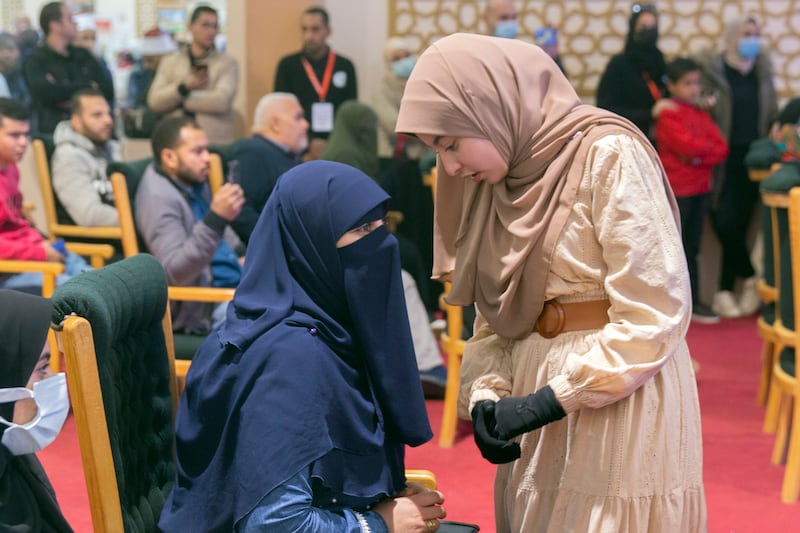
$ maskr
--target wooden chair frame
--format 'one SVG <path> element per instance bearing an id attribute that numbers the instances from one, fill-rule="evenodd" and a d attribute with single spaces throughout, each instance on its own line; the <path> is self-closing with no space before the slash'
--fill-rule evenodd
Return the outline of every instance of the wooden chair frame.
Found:
<path id="1" fill-rule="evenodd" d="M 462 308 L 445 302 L 444 309 L 446 313 L 447 325 L 446 331 L 441 334 L 440 341 L 443 349 L 447 356 L 447 378 L 439 440 L 440 447 L 448 448 L 454 445 L 458 419 L 457 410 L 460 385 L 461 363 L 466 342 L 462 339 L 463 325 L 463 315 Z M 445 282 L 445 295 L 450 293 L 451 282 Z"/>
<path id="2" fill-rule="evenodd" d="M 67 316 L 56 335 L 68 368 L 67 377 L 78 436 L 93 526 L 95 533 L 116 533 L 124 530 L 118 485 L 109 436 L 91 326 L 87 319 L 79 316 Z M 170 388 L 173 406 L 173 421 L 178 399 L 178 391 L 174 361 L 171 320 L 168 305 L 161 325 L 165 336 L 170 374 Z"/>
<path id="3" fill-rule="evenodd" d="M 775 304 L 775 318 L 771 325 L 764 320 L 763 316 L 759 316 L 757 323 L 758 332 L 763 341 L 761 358 L 762 364 L 757 400 L 759 405 L 767 405 L 769 396 L 772 371 L 778 351 L 779 339 L 778 331 L 781 325 L 780 310 L 778 303 L 780 280 L 780 247 L 778 221 L 778 209 L 788 209 L 789 198 L 788 194 L 780 192 L 764 192 L 761 196 L 762 204 L 769 209 L 771 225 L 772 251 L 774 286 L 769 286 L 763 278 L 758 281 L 757 289 L 763 302 Z M 764 433 L 774 433 L 777 423 L 776 412 L 768 410 L 764 425 Z"/>
<path id="4" fill-rule="evenodd" d="M 138 240 L 125 176 L 119 172 L 114 172 L 110 178 L 116 206 L 119 217 L 123 253 L 124 257 L 130 257 L 139 253 Z M 222 302 L 232 300 L 235 292 L 234 288 L 189 287 L 169 286 L 169 299 L 173 301 Z M 174 364 L 179 380 L 182 386 L 191 362 L 190 360 L 176 359 Z M 221 174 L 214 181 L 212 191 L 221 186 Z M 220 170 L 219 156 L 212 153 L 212 161 L 216 160 Z M 169 341 L 172 345 L 172 334 L 170 330 Z M 174 353 L 174 344 L 172 348 Z"/>
<path id="5" fill-rule="evenodd" d="M 78 316 L 67 316 L 57 333 L 58 343 L 65 356 L 69 371 L 67 375 L 77 431 L 93 526 L 95 533 L 116 533 L 124 530 L 120 498 L 97 365 L 91 325 L 86 318 Z M 170 312 L 168 304 L 162 322 L 170 373 L 170 389 L 173 407 L 173 424 L 179 396 L 177 381 Z M 435 474 L 429 470 L 409 469 L 405 471 L 407 482 L 419 483 L 429 489 L 436 490 L 437 482 Z"/>
<path id="6" fill-rule="evenodd" d="M 772 458 L 773 464 L 780 464 L 786 457 L 786 463 L 781 496 L 781 500 L 786 503 L 796 503 L 800 494 L 800 401 L 800 382 L 795 375 L 788 375 L 781 366 L 779 358 L 775 357 L 772 370 L 768 411 L 773 410 L 777 412 L 777 422 L 776 435 Z M 800 187 L 793 187 L 789 193 L 788 205 L 789 217 L 789 238 L 791 245 L 791 274 L 794 294 L 793 305 L 796 321 L 800 319 L 800 272 Z M 782 349 L 787 346 L 794 347 L 795 373 L 800 366 L 800 331 L 795 324 L 794 330 L 790 330 L 779 322 L 775 325 L 778 336 L 778 342 L 775 353 L 779 354 Z"/>
<path id="7" fill-rule="evenodd" d="M 75 225 L 62 224 L 58 220 L 50 166 L 44 142 L 40 139 L 33 139 L 32 145 L 47 226 L 48 233 L 54 238 L 63 238 L 67 240 L 72 240 L 84 238 L 114 240 L 121 240 L 121 232 L 118 226 L 105 226 L 87 227 Z M 94 268 L 100 268 L 102 264 L 97 265 L 93 264 Z"/>
<path id="8" fill-rule="evenodd" d="M 451 305 L 446 302 L 446 297 L 451 288 L 451 282 L 445 282 L 445 290 L 440 297 L 440 306 L 446 315 L 447 323 L 447 330 L 440 335 L 440 342 L 443 350 L 447 356 L 447 376 L 442 417 L 439 436 L 439 446 L 446 448 L 452 447 L 454 443 L 458 421 L 458 400 L 460 385 L 461 363 L 466 342 L 462 339 L 463 329 L 463 312 L 460 306 Z M 423 177 L 424 184 L 431 187 L 434 200 L 436 200 L 437 168 L 433 167 L 430 172 Z"/>

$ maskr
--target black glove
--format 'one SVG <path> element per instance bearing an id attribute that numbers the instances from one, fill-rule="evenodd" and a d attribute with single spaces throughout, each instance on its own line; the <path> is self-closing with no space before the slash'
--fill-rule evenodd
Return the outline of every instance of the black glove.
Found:
<path id="1" fill-rule="evenodd" d="M 496 402 L 488 400 L 482 400 L 475 405 L 471 413 L 473 424 L 475 441 L 483 457 L 493 464 L 501 464 L 513 461 L 520 457 L 520 447 L 518 443 L 499 439 L 495 427 L 495 417 L 494 413 Z"/>
<path id="2" fill-rule="evenodd" d="M 561 405 L 556 398 L 550 386 L 546 385 L 534 393 L 524 397 L 513 397 L 502 399 L 495 405 L 494 414 L 496 425 L 496 435 L 502 439 L 510 439 L 516 436 L 541 427 L 553 421 L 563 418 L 566 414 Z"/>

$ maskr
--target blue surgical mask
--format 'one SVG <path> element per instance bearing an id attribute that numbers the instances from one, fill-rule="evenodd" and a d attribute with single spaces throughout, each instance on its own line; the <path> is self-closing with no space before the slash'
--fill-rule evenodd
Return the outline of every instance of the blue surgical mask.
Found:
<path id="1" fill-rule="evenodd" d="M 759 37 L 743 37 L 739 40 L 738 53 L 743 59 L 750 60 L 755 58 L 759 54 L 761 46 L 761 41 Z"/>
<path id="2" fill-rule="evenodd" d="M 416 62 L 416 58 L 412 56 L 408 56 L 397 60 L 392 63 L 392 73 L 399 78 L 404 79 L 408 79 L 414 67 Z"/>
<path id="3" fill-rule="evenodd" d="M 518 34 L 518 24 L 516 20 L 504 20 L 496 23 L 495 28 L 495 36 L 503 38 L 515 38 Z"/>

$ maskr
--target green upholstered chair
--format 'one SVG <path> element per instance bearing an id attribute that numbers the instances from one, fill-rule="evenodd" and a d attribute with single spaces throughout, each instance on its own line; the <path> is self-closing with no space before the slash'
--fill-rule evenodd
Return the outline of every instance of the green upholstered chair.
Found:
<path id="1" fill-rule="evenodd" d="M 167 304 L 167 280 L 161 264 L 151 256 L 142 254 L 75 277 L 56 289 L 53 295 L 53 323 L 66 359 L 67 375 L 95 532 L 157 532 L 157 520 L 175 478 L 173 420 L 177 397 L 173 360 L 168 343 L 171 327 Z"/>
<path id="2" fill-rule="evenodd" d="M 785 328 L 777 326 L 782 348 L 773 367 L 772 379 L 768 409 L 777 405 L 778 421 L 772 457 L 773 463 L 777 464 L 785 461 L 785 469 L 780 499 L 785 503 L 796 503 L 800 494 L 800 382 L 797 378 L 798 352 L 800 345 L 800 332 L 795 321 L 800 312 L 800 186 L 793 186 L 789 192 L 788 217 L 788 232 L 785 236 L 788 252 L 788 261 L 784 260 L 782 247 L 779 300 L 781 319 L 787 321 Z M 800 170 L 792 163 L 793 170 L 790 176 L 787 170 L 787 181 L 795 181 L 800 184 Z M 792 307 L 790 316 L 787 307 Z M 789 268 L 784 270 L 787 263 Z"/>
<path id="3" fill-rule="evenodd" d="M 795 165 L 784 165 L 777 169 L 767 178 L 763 180 L 760 187 L 762 200 L 762 228 L 764 243 L 764 277 L 761 289 L 762 297 L 769 294 L 763 289 L 769 285 L 770 273 L 774 290 L 774 302 L 765 304 L 758 322 L 759 332 L 764 340 L 762 371 L 759 399 L 767 395 L 764 428 L 765 433 L 776 433 L 780 408 L 780 390 L 772 391 L 775 365 L 782 359 L 791 358 L 795 349 L 793 339 L 795 324 L 793 304 L 793 285 L 791 277 L 791 252 L 789 238 L 789 222 L 788 217 L 789 191 L 800 183 L 800 176 Z M 771 349 L 767 346 L 771 343 Z"/>

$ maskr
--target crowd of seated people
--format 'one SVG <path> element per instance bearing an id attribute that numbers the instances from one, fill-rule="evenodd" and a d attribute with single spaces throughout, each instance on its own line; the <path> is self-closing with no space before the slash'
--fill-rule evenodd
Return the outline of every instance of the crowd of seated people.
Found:
<path id="1" fill-rule="evenodd" d="M 37 46 L 30 47 L 30 27 L 21 26 L 17 34 L 0 33 L 0 97 L 7 93 L 29 109 L 31 134 L 53 134 L 57 150 L 51 161 L 54 191 L 74 223 L 87 226 L 116 224 L 116 214 L 105 165 L 122 157 L 113 130 L 113 110 L 119 106 L 126 136 L 153 139 L 157 122 L 164 117 L 189 117 L 205 137 L 205 145 L 230 147 L 229 158 L 238 162 L 238 184 L 243 200 L 242 210 L 225 223 L 239 239 L 238 250 L 232 249 L 232 256 L 242 256 L 256 222 L 279 175 L 302 161 L 321 158 L 340 160 L 343 153 L 355 153 L 370 144 L 350 137 L 337 146 L 328 146 L 346 122 L 337 120 L 348 100 L 365 108 L 377 133 L 378 146 L 370 148 L 369 168 L 345 157 L 344 161 L 361 168 L 392 195 L 392 207 L 404 214 L 398 232 L 406 260 L 411 253 L 422 268 L 403 266 L 412 275 L 429 322 L 438 311 L 441 285 L 428 279 L 432 257 L 432 192 L 422 184 L 422 175 L 430 170 L 434 154 L 414 139 L 394 133 L 393 128 L 405 82 L 414 66 L 414 50 L 403 38 L 389 38 L 383 51 L 386 70 L 379 87 L 370 95 L 372 107 L 359 100 L 354 63 L 327 44 L 332 29 L 329 15 L 322 7 L 309 7 L 301 16 L 301 50 L 283 57 L 275 67 L 274 92 L 263 97 L 254 112 L 252 136 L 243 139 L 234 133 L 233 101 L 238 89 L 238 59 L 217 47 L 220 19 L 216 9 L 202 4 L 191 12 L 187 26 L 188 44 L 180 45 L 159 29 L 148 30 L 141 40 L 140 60 L 119 100 L 103 65 L 81 39 L 93 32 L 82 15 L 78 25 L 67 2 L 50 2 L 42 7 L 39 20 L 42 36 Z M 742 179 L 742 160 L 751 141 L 766 135 L 765 129 L 775 117 L 776 100 L 767 51 L 757 46 L 759 26 L 752 16 L 729 22 L 723 51 L 703 50 L 695 54 L 703 89 L 703 101 L 688 103 L 707 110 L 731 148 L 731 155 L 714 168 L 716 189 L 708 192 L 708 209 L 722 246 L 723 256 L 720 284 L 711 310 L 701 305 L 694 294 L 698 321 L 711 322 L 754 312 L 758 306 L 754 293 L 755 279 L 742 236 L 750 217 L 743 215 L 733 228 L 728 213 L 748 214 L 751 185 Z M 611 59 L 598 88 L 597 102 L 635 121 L 656 142 L 652 128 L 661 112 L 673 103 L 664 72 L 665 58 L 657 46 L 659 13 L 653 5 L 631 10 L 625 49 Z M 496 25 L 516 23 L 516 9 L 511 2 L 487 2 L 484 19 L 488 33 L 497 33 Z M 639 92 L 625 104 L 642 103 L 634 112 L 610 99 L 623 78 L 613 73 L 615 68 L 633 81 L 626 90 Z M 158 214 L 148 210 L 146 216 L 137 213 L 137 224 L 158 220 Z M 181 182 L 188 169 L 177 167 L 174 181 Z M 741 101 L 748 93 L 760 95 L 748 106 Z M 695 280 L 705 268 L 701 261 L 692 271 Z M 155 169 L 165 170 L 156 156 Z M 557 47 L 547 52 L 559 58 Z M 757 110 L 745 117 L 744 108 Z M 502 37 L 516 38 L 518 30 Z"/>
<path id="2" fill-rule="evenodd" d="M 50 162 L 54 193 L 73 223 L 83 226 L 115 226 L 119 222 L 106 166 L 123 159 L 118 136 L 146 139 L 152 148 L 152 158 L 133 197 L 135 222 L 144 249 L 162 262 L 171 285 L 237 288 L 242 278 L 248 245 L 259 237 L 253 232 L 281 176 L 297 166 L 318 159 L 344 163 L 360 170 L 390 194 L 388 209 L 402 212 L 403 220 L 396 229 L 407 313 L 422 387 L 428 397 L 442 397 L 448 375 L 430 324 L 439 309 L 442 285 L 429 279 L 433 260 L 433 196 L 422 177 L 437 163 L 435 153 L 416 138 L 394 132 L 403 91 L 416 60 L 411 44 L 398 36 L 387 40 L 383 53 L 385 72 L 369 103 L 359 99 L 355 65 L 327 43 L 332 30 L 329 14 L 321 7 L 309 7 L 301 17 L 302 49 L 282 58 L 275 66 L 275 86 L 256 103 L 250 135 L 237 134 L 233 103 L 239 89 L 239 60 L 218 46 L 220 14 L 211 6 L 199 5 L 188 15 L 187 32 L 192 41 L 181 45 L 156 28 L 143 35 L 138 63 L 124 90 L 114 86 L 107 65 L 80 41 L 83 36 L 67 2 L 51 2 L 40 8 L 40 42 L 31 47 L 31 29 L 0 34 L 0 259 L 52 261 L 66 265 L 60 283 L 89 268 L 85 261 L 33 224 L 23 208 L 17 164 L 28 147 L 29 134 L 49 136 L 56 146 Z M 685 251 L 690 268 L 695 321 L 712 323 L 757 312 L 759 301 L 746 238 L 759 187 L 747 179 L 748 151 L 763 145 L 768 159 L 797 140 L 797 101 L 791 103 L 792 119 L 776 122 L 778 105 L 768 51 L 759 46 L 759 23 L 752 17 L 728 21 L 721 50 L 701 50 L 682 58 L 666 58 L 658 48 L 659 11 L 650 4 L 631 11 L 624 50 L 612 57 L 599 81 L 596 103 L 634 122 L 658 149 L 680 208 Z M 221 328 L 230 313 L 228 302 L 174 302 L 172 320 L 175 331 L 203 335 Z M 708 216 L 723 251 L 718 284 L 710 306 L 702 305 L 697 282 L 706 268 L 700 248 L 701 234 Z M 512 1 L 488 2 L 484 21 L 488 32 L 505 38 L 517 38 L 516 9 Z M 0 274 L 0 287 L 35 292 L 42 286 L 41 273 Z M 215 191 L 209 182 L 212 150 L 222 154 L 227 180 Z M 689 134 L 702 122 L 708 146 Z M 564 68 L 556 47 L 547 51 Z M 115 108 L 124 126 L 114 129 Z M 698 181 L 686 186 L 687 176 Z"/>

